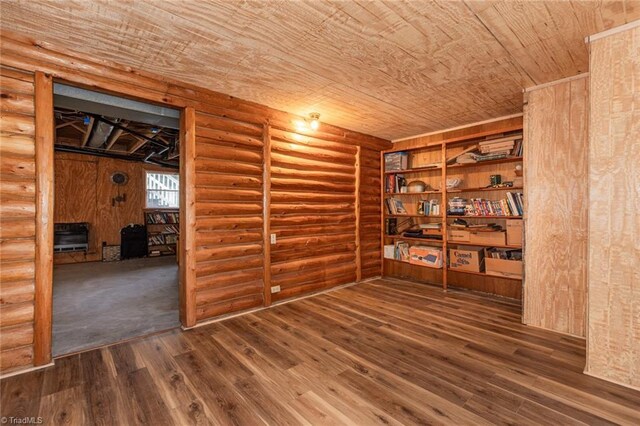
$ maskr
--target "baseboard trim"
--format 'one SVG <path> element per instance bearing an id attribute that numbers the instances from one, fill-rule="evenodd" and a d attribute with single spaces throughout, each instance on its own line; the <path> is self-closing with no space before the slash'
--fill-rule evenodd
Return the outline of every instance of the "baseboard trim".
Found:
<path id="1" fill-rule="evenodd" d="M 50 363 L 38 366 L 36 366 L 24 369 L 16 370 L 15 371 L 0 375 L 0 380 L 19 375 L 39 370 L 53 366 L 54 366 L 55 362 L 54 361 L 50 362 Z"/>
<path id="2" fill-rule="evenodd" d="M 369 278 L 356 282 L 352 282 L 311 293 L 301 296 L 280 301 L 268 306 L 263 306 L 229 314 L 224 315 L 203 321 L 191 327 L 187 327 L 181 326 L 181 330 L 185 331 L 216 323 L 222 321 L 241 316 L 266 310 L 275 307 L 324 294 L 353 286 L 359 284 L 365 283 L 374 280 L 381 279 L 380 275 L 375 277 Z"/>

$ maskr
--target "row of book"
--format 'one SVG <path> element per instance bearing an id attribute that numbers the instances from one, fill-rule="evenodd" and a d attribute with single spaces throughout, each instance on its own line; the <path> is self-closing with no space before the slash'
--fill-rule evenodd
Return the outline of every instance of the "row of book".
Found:
<path id="1" fill-rule="evenodd" d="M 407 214 L 407 211 L 401 199 L 390 197 L 385 199 L 385 204 L 388 214 L 398 215 L 403 214 Z"/>
<path id="2" fill-rule="evenodd" d="M 479 198 L 474 198 L 467 200 L 456 197 L 449 201 L 448 215 L 471 216 L 522 216 L 524 211 L 523 204 L 523 194 L 514 192 L 506 192 L 506 197 L 501 200 L 490 200 Z"/>
<path id="3" fill-rule="evenodd" d="M 176 224 L 166 224 L 161 232 L 167 234 L 178 234 L 179 232 L 179 226 Z"/>
<path id="4" fill-rule="evenodd" d="M 407 185 L 407 182 L 405 178 L 402 174 L 392 174 L 385 176 L 385 193 L 399 193 L 401 188 Z"/>
<path id="5" fill-rule="evenodd" d="M 148 244 L 152 246 L 157 245 L 162 245 L 175 244 L 177 243 L 178 235 L 176 234 L 157 234 L 153 235 L 148 235 Z"/>
<path id="6" fill-rule="evenodd" d="M 483 141 L 468 147 L 461 152 L 447 159 L 447 164 L 468 164 L 501 159 L 511 157 L 521 157 L 523 151 L 522 134 L 517 134 L 511 136 L 495 139 Z"/>
<path id="7" fill-rule="evenodd" d="M 179 224 L 179 212 L 147 212 L 146 215 L 146 224 Z"/>
<path id="8" fill-rule="evenodd" d="M 425 200 L 418 202 L 418 207 L 417 214 L 423 214 L 428 216 L 439 215 L 441 214 L 440 206 L 438 201 L 434 199 L 430 200 Z"/>

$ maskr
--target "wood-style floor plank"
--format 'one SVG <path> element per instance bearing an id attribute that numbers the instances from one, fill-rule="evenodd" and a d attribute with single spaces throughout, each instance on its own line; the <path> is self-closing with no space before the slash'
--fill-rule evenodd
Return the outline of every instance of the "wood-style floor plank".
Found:
<path id="1" fill-rule="evenodd" d="M 3 379 L 0 385 L 2 404 L 1 417 L 42 417 L 44 424 L 97 425 L 147 424 L 154 425 L 287 425 L 350 424 L 354 425 L 447 424 L 463 425 L 498 424 L 640 424 L 640 392 L 584 375 L 585 349 L 584 340 L 521 325 L 519 303 L 456 290 L 444 293 L 437 288 L 399 280 L 384 280 L 368 282 L 236 317 L 188 331 L 176 330 L 59 359 L 52 368 Z"/>

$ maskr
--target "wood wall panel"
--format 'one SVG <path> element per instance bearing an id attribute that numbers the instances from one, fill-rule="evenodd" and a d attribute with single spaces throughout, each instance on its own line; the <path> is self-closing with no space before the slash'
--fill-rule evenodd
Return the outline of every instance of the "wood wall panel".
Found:
<path id="1" fill-rule="evenodd" d="M 525 220 L 526 245 L 524 314 L 523 319 L 525 324 L 579 336 L 585 336 L 586 306 L 588 200 L 588 76 L 537 89 L 528 93 L 528 100 L 525 110 L 525 159 L 524 164 L 527 213 Z"/>
<path id="2" fill-rule="evenodd" d="M 202 113 L 196 113 L 196 158 L 195 162 L 196 180 L 195 204 L 196 220 L 195 256 L 196 260 L 196 319 L 200 321 L 224 313 L 229 313 L 263 305 L 263 205 L 262 201 L 263 167 L 262 126 Z M 252 143 L 238 143 L 245 138 Z M 211 139 L 213 133 L 221 136 Z"/>
<path id="3" fill-rule="evenodd" d="M 640 166 L 640 61 L 640 26 L 635 28 L 591 42 L 590 99 L 589 186 L 589 263 L 588 286 L 587 373 L 632 387 L 640 388 L 640 227 Z"/>
<path id="4" fill-rule="evenodd" d="M 390 148 L 389 141 L 338 127 L 323 122 L 319 131 L 303 137 L 294 133 L 295 125 L 302 117 L 174 80 L 143 72 L 108 61 L 91 60 L 56 50 L 49 45 L 44 46 L 27 37 L 23 37 L 3 31 L 1 37 L 3 51 L 0 60 L 2 65 L 32 72 L 38 70 L 70 84 L 178 108 L 195 109 L 201 121 L 197 131 L 198 143 L 212 143 L 226 151 L 226 155 L 238 155 L 245 160 L 255 159 L 255 153 L 262 149 L 264 123 L 270 123 L 270 130 L 284 142 L 295 141 L 301 146 L 307 146 L 338 153 L 354 153 L 357 146 L 380 150 Z M 200 320 L 260 305 L 263 294 L 228 300 L 233 284 L 254 288 L 255 283 L 251 277 L 241 275 L 243 270 L 260 270 L 263 266 L 263 256 L 247 256 L 197 262 L 197 276 L 214 276 L 213 283 L 230 287 L 220 293 L 223 302 L 216 303 L 215 289 L 200 298 L 201 306 L 186 301 L 187 316 L 197 314 Z M 201 196 L 217 200 L 222 196 L 222 189 L 228 202 L 239 203 L 246 194 L 236 190 L 263 191 L 263 175 L 245 172 L 259 170 L 261 166 L 246 160 L 244 170 L 234 169 L 233 161 L 216 158 L 210 149 L 194 174 L 195 185 L 208 188 L 211 192 L 200 192 Z M 320 182 L 327 195 L 333 191 L 356 194 L 352 167 L 341 171 L 312 170 L 308 162 L 303 166 L 292 164 L 272 167 L 287 177 L 271 179 L 282 184 L 283 192 L 314 192 Z M 204 245 L 211 245 L 211 240 L 222 239 L 221 244 L 231 244 L 235 237 L 223 236 L 217 232 L 235 232 L 246 235 L 238 245 L 255 244 L 255 232 L 262 232 L 264 222 L 261 214 L 198 216 L 195 230 Z M 310 232 L 330 233 L 328 226 L 341 227 L 355 236 L 355 210 L 344 213 L 280 215 L 271 217 L 270 223 L 280 227 L 284 235 L 295 236 L 299 225 L 307 226 Z M 33 119 L 23 114 L 2 112 L 2 147 L 16 155 L 33 156 Z M 0 227 L 0 238 L 27 238 L 33 236 L 35 207 L 27 193 L 27 200 L 19 199 L 3 201 L 0 206 L 3 219 L 7 217 L 9 226 Z M 34 265 L 32 261 L 10 263 L 11 267 L 0 270 L 3 286 L 2 300 L 20 304 L 32 300 Z M 27 365 L 32 356 L 32 346 L 13 351 L 10 359 L 2 358 L 2 371 L 9 365 Z M 334 250 L 355 256 L 355 240 L 349 243 L 323 246 L 315 252 L 316 256 L 329 255 Z M 5 80 L 21 94 L 34 83 L 18 72 L 19 78 Z M 319 285 L 317 281 L 298 286 L 298 295 L 314 290 Z M 324 279 L 324 288 L 344 282 L 345 275 Z M 301 254 L 307 254 L 301 250 L 286 250 L 279 253 L 281 260 Z M 213 173 L 209 167 L 214 168 L 224 162 L 224 167 Z M 300 158 L 301 162 L 314 160 L 310 158 Z M 196 283 L 189 283 L 188 288 L 196 287 Z M 333 173 L 333 180 L 325 178 Z"/>
<path id="5" fill-rule="evenodd" d="M 271 233 L 276 235 L 276 244 L 271 245 L 271 286 L 280 286 L 280 291 L 271 295 L 274 302 L 309 292 L 355 281 L 357 276 L 356 255 L 356 163 L 357 147 L 347 142 L 339 143 L 330 140 L 324 141 L 321 136 L 311 137 L 276 128 L 271 134 L 271 182 L 270 227 Z M 350 219 L 345 223 L 345 217 Z"/>
<path id="6" fill-rule="evenodd" d="M 360 246 L 361 278 L 365 279 L 381 275 L 381 242 L 380 238 L 381 230 L 381 213 L 380 174 L 380 163 L 381 159 L 379 150 L 363 148 L 360 151 L 360 218 L 359 222 Z"/>
<path id="7" fill-rule="evenodd" d="M 33 362 L 34 312 L 35 252 L 35 225 L 36 203 L 34 87 L 34 76 L 30 73 L 22 72 L 4 67 L 0 67 L 0 257 L 0 370 L 5 371 L 26 367 Z"/>

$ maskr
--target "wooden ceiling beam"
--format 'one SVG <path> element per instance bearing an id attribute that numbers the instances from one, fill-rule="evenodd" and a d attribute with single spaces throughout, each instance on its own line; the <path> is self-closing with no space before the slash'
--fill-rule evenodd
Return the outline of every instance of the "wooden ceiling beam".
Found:
<path id="1" fill-rule="evenodd" d="M 123 133 L 126 130 L 122 128 L 117 128 L 113 130 L 108 139 L 105 148 L 106 151 L 110 150 L 120 137 Z M 130 124 L 127 122 L 123 123 L 122 122 L 122 127 L 126 127 Z"/>
<path id="2" fill-rule="evenodd" d="M 81 147 L 85 147 L 89 139 L 95 121 L 94 117 L 89 117 L 89 122 L 85 130 L 83 131 L 85 132 L 81 143 Z"/>
<path id="3" fill-rule="evenodd" d="M 55 129 L 57 130 L 68 126 L 73 126 L 74 128 L 78 128 L 75 126 L 74 125 L 80 122 L 77 120 L 72 120 L 70 121 L 64 122 L 60 124 L 56 125 Z"/>
<path id="4" fill-rule="evenodd" d="M 148 131 L 143 135 L 147 138 L 143 138 L 136 135 L 132 135 L 139 141 L 134 144 L 134 146 L 128 151 L 129 155 L 134 153 L 147 143 L 149 142 L 149 139 L 151 139 L 155 140 L 155 137 L 159 132 L 161 129 L 157 132 Z"/>

